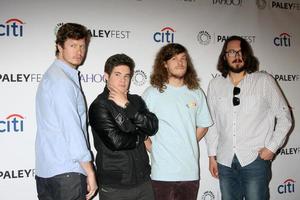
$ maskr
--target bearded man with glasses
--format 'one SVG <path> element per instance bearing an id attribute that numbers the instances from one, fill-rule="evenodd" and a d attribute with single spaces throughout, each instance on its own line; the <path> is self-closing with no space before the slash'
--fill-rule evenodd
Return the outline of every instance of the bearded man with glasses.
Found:
<path id="1" fill-rule="evenodd" d="M 217 68 L 222 75 L 210 81 L 207 95 L 209 107 L 214 124 L 209 130 L 205 137 L 208 149 L 209 163 L 209 169 L 213 177 L 219 178 L 222 200 L 241 200 L 244 198 L 247 200 L 264 200 L 269 199 L 269 183 L 271 176 L 271 161 L 274 157 L 275 153 L 283 144 L 292 124 L 292 120 L 289 107 L 281 91 L 272 76 L 264 72 L 258 72 L 259 63 L 257 58 L 253 54 L 250 44 L 244 39 L 238 36 L 231 36 L 225 42 L 221 53 L 219 57 Z"/>

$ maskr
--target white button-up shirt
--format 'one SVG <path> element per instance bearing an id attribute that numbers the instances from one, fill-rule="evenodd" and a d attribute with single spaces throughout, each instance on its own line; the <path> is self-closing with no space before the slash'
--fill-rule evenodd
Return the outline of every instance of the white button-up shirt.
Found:
<path id="1" fill-rule="evenodd" d="M 209 156 L 217 156 L 217 162 L 223 165 L 230 167 L 235 153 L 242 167 L 254 161 L 258 155 L 258 151 L 262 148 L 265 147 L 275 153 L 277 149 L 281 147 L 292 124 L 291 114 L 288 106 L 277 84 L 272 76 L 264 72 L 254 72 L 256 73 L 247 74 L 236 87 L 240 87 L 240 94 L 236 95 L 240 100 L 240 104 L 233 107 L 233 90 L 234 86 L 231 82 L 229 76 L 225 78 L 221 76 L 210 81 L 207 94 L 208 102 L 214 124 L 209 130 L 205 137 Z"/>

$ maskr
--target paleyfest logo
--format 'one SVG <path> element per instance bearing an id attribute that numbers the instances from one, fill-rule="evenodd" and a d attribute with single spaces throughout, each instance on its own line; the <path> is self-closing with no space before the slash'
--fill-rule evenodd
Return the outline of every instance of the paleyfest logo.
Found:
<path id="1" fill-rule="evenodd" d="M 298 2 L 284 1 L 282 0 L 278 1 L 264 0 L 256 0 L 256 2 L 257 8 L 262 10 L 266 8 L 267 6 L 270 9 L 277 9 L 286 10 L 299 11 L 300 9 L 300 3 Z"/>
<path id="2" fill-rule="evenodd" d="M 145 84 L 147 80 L 147 76 L 145 72 L 142 70 L 136 70 L 134 73 L 132 80 L 135 85 L 140 86 L 141 86 Z"/>
<path id="3" fill-rule="evenodd" d="M 226 35 L 215 33 L 209 33 L 209 32 L 205 30 L 202 30 L 198 32 L 197 37 L 198 42 L 202 45 L 205 45 L 219 43 L 224 43 L 228 38 L 232 36 L 233 35 Z M 238 35 L 241 37 L 251 44 L 255 43 L 256 36 L 254 35 Z"/>
<path id="4" fill-rule="evenodd" d="M 203 196 L 202 194 L 201 200 L 215 200 L 215 196 L 212 191 L 207 191 L 205 192 L 204 192 Z"/>

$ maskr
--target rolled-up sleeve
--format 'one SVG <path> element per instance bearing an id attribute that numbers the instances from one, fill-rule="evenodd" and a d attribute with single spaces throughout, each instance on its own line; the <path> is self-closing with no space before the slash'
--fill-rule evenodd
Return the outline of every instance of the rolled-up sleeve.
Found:
<path id="1" fill-rule="evenodd" d="M 290 110 L 284 97 L 280 89 L 274 79 L 274 78 L 269 75 L 267 75 L 265 86 L 266 87 L 265 92 L 266 90 L 266 99 L 268 100 L 270 107 L 271 110 L 276 119 L 276 126 L 270 140 L 266 146 L 266 147 L 274 153 L 282 146 L 290 129 L 292 125 L 292 119 Z"/>

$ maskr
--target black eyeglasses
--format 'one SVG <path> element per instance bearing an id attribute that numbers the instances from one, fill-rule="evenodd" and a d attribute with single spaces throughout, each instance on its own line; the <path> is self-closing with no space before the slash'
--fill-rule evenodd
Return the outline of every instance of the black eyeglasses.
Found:
<path id="1" fill-rule="evenodd" d="M 236 51 L 231 49 L 230 50 L 225 52 L 229 57 L 233 57 L 240 56 L 241 58 L 242 54 L 242 51 L 240 50 Z"/>
<path id="2" fill-rule="evenodd" d="M 238 87 L 234 87 L 233 92 L 233 106 L 236 106 L 240 105 L 240 99 L 237 97 L 235 96 L 240 94 L 240 88 Z"/>

